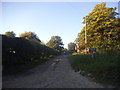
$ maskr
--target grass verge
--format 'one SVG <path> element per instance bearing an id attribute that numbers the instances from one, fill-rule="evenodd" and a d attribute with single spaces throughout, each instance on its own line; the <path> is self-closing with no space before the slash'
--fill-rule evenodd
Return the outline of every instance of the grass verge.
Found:
<path id="1" fill-rule="evenodd" d="M 104 84 L 107 84 L 118 85 L 116 86 L 120 85 L 120 54 L 116 53 L 118 54 L 115 53 L 109 54 L 110 53 L 98 54 L 97 53 L 93 55 L 93 56 L 89 54 L 83 55 L 72 55 L 68 57 L 71 65 L 76 72 L 78 72 L 79 70 L 80 74 L 91 77 L 92 79 L 96 81 Z"/>

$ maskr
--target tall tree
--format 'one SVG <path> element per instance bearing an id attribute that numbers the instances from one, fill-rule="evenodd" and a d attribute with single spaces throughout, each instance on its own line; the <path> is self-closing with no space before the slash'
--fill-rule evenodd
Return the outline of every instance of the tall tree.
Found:
<path id="1" fill-rule="evenodd" d="M 33 32 L 27 32 L 20 34 L 19 37 L 22 37 L 26 39 L 34 41 L 40 43 L 41 41 L 37 35 Z"/>
<path id="2" fill-rule="evenodd" d="M 7 31 L 9 32 L 5 32 L 5 35 L 9 37 L 15 38 L 15 33 L 12 31 Z"/>
<path id="3" fill-rule="evenodd" d="M 64 45 L 60 36 L 52 36 L 50 40 L 46 43 L 46 47 L 47 45 L 48 47 L 56 49 L 58 51 L 62 51 L 63 49 L 63 45 Z"/>
<path id="4" fill-rule="evenodd" d="M 86 25 L 78 35 L 78 39 L 77 37 L 76 42 L 81 46 L 85 46 L 85 29 L 87 33 L 87 47 L 100 48 L 107 49 L 105 50 L 110 49 L 120 49 L 120 42 L 118 40 L 120 37 L 120 30 L 119 19 L 115 17 L 119 14 L 116 11 L 115 13 L 116 8 L 110 8 L 106 7 L 106 3 L 102 3 L 97 5 L 96 5 L 94 9 L 93 9 L 91 13 L 90 13 L 86 16 L 85 17 L 83 23 L 86 23 Z"/>
<path id="5" fill-rule="evenodd" d="M 73 51 L 75 51 L 75 48 L 76 44 L 72 42 L 71 41 L 68 45 L 68 50 Z"/>

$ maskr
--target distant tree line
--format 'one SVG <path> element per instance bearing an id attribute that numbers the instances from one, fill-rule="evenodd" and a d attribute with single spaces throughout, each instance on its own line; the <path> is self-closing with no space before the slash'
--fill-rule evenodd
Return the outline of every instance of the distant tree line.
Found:
<path id="1" fill-rule="evenodd" d="M 41 44 L 41 40 L 39 39 L 35 33 L 31 32 L 26 32 L 22 34 L 18 37 L 15 37 L 15 33 L 13 31 L 11 32 L 6 32 L 5 35 L 2 35 L 2 59 L 3 73 L 6 73 L 16 71 L 19 69 L 23 69 L 21 68 L 28 66 L 26 65 L 31 65 L 37 63 L 41 63 L 49 59 L 49 58 L 60 54 L 61 53 L 56 50 L 45 45 Z"/>

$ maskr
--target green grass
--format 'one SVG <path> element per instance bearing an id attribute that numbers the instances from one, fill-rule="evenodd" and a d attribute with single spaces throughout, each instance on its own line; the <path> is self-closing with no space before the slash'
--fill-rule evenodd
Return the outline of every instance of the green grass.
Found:
<path id="1" fill-rule="evenodd" d="M 73 69 L 75 69 L 75 71 L 79 71 L 80 73 L 80 74 L 88 76 L 92 78 L 94 78 L 94 80 L 105 84 L 109 83 L 110 84 L 119 84 L 120 80 L 120 54 L 113 53 L 109 54 L 111 53 L 97 54 L 97 53 L 93 55 L 93 58 L 92 55 L 88 54 L 84 55 L 72 55 L 68 57 L 71 65 L 72 65 Z"/>

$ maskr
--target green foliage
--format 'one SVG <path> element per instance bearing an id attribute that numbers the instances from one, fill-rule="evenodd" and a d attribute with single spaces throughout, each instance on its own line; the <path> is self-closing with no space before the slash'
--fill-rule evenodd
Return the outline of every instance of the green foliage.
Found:
<path id="1" fill-rule="evenodd" d="M 60 52 L 63 50 L 63 45 L 64 45 L 60 36 L 52 36 L 50 40 L 47 42 L 46 46 L 47 46 L 56 50 Z"/>
<path id="2" fill-rule="evenodd" d="M 76 44 L 72 42 L 71 41 L 68 45 L 68 50 L 73 51 L 75 51 L 75 48 Z"/>
<path id="3" fill-rule="evenodd" d="M 94 9 L 93 9 L 91 13 L 89 13 L 86 17 L 86 24 L 87 40 L 87 47 L 90 48 L 102 48 L 106 50 L 113 49 L 120 49 L 120 22 L 119 18 L 116 18 L 117 15 L 119 15 L 115 12 L 116 8 L 110 8 L 106 7 L 106 3 L 102 3 L 97 5 L 96 5 Z M 77 37 L 76 41 L 80 46 L 85 46 L 85 26 L 79 34 L 78 35 L 78 39 Z M 84 24 L 85 22 L 85 17 L 83 22 Z"/>
<path id="4" fill-rule="evenodd" d="M 7 31 L 9 32 L 5 32 L 5 35 L 12 38 L 15 38 L 15 33 L 12 31 Z"/>
<path id="5" fill-rule="evenodd" d="M 46 44 L 42 41 L 41 40 L 40 44 L 44 45 Z"/>
<path id="6" fill-rule="evenodd" d="M 19 72 L 21 69 L 22 71 L 29 66 L 30 67 L 34 65 L 39 64 L 46 61 L 47 60 L 53 56 L 58 55 L 59 53 L 53 49 L 50 48 L 44 45 L 42 45 L 37 42 L 27 39 L 18 37 L 14 38 L 9 37 L 4 35 L 2 35 L 2 60 L 3 70 L 3 74 L 8 74 L 16 72 Z"/>
<path id="7" fill-rule="evenodd" d="M 19 35 L 19 37 L 22 37 L 26 39 L 34 41 L 40 43 L 41 41 L 38 37 L 34 32 L 26 32 L 24 33 Z"/>
<path id="8" fill-rule="evenodd" d="M 103 54 L 99 54 L 97 53 L 93 55 L 88 54 L 86 55 L 77 55 L 69 56 L 69 60 L 72 66 L 75 70 L 75 71 L 79 71 L 82 75 L 90 76 L 91 78 L 95 78 L 95 80 L 96 80 L 103 83 L 115 84 L 117 84 L 115 83 L 120 84 L 119 81 L 120 83 L 120 52 L 118 51 L 110 51 L 108 52 Z"/>

